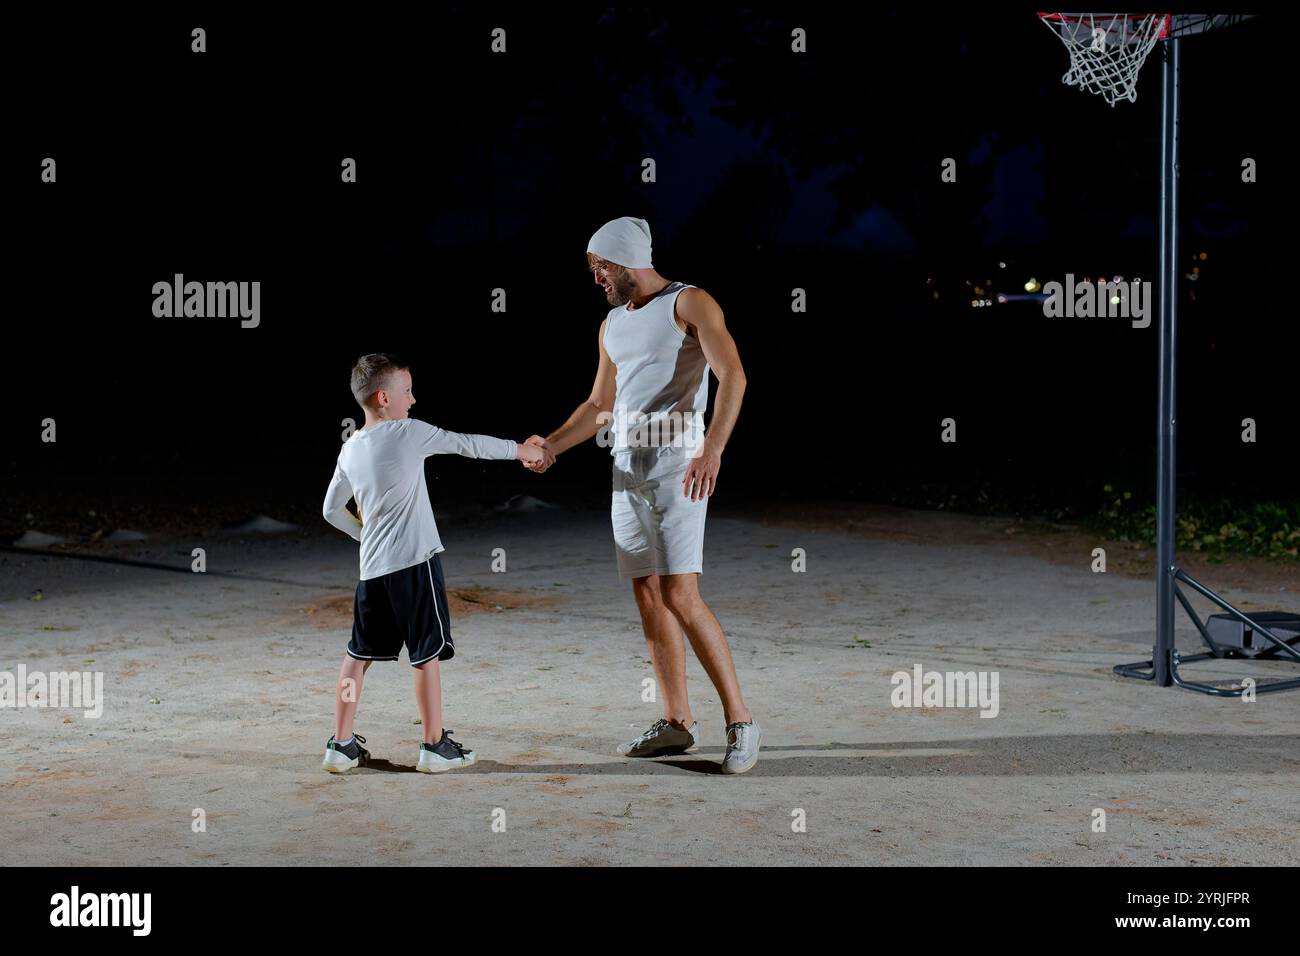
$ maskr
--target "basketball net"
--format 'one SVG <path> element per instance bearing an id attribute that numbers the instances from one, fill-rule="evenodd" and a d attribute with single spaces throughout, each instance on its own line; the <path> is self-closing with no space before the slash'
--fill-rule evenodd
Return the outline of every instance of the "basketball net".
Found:
<path id="1" fill-rule="evenodd" d="M 1070 68 L 1061 79 L 1063 83 L 1103 96 L 1112 107 L 1121 99 L 1135 102 L 1137 74 L 1157 41 L 1168 36 L 1170 14 L 1081 14 L 1039 13 L 1041 20 L 1060 37 L 1070 56 Z"/>

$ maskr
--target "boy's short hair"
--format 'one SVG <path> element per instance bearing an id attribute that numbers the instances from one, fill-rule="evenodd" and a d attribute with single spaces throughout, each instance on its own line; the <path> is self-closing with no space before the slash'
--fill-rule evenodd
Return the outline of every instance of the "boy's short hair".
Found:
<path id="1" fill-rule="evenodd" d="M 377 391 L 387 387 L 389 377 L 396 372 L 402 370 L 409 370 L 409 365 L 395 356 L 385 353 L 370 353 L 359 358 L 351 371 L 351 389 L 355 399 L 364 411 L 368 399 Z"/>

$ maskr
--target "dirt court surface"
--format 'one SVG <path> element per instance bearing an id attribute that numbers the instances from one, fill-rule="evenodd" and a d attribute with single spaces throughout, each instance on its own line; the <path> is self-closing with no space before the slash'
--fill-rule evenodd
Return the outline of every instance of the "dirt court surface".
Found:
<path id="1" fill-rule="evenodd" d="M 1113 677 L 1111 666 L 1150 656 L 1155 612 L 1150 550 L 1094 541 L 1080 532 L 938 513 L 828 507 L 769 511 L 757 522 L 715 510 L 708 527 L 701 590 L 727 631 L 747 701 L 764 730 L 762 759 L 747 776 L 717 773 L 725 743 L 720 706 L 703 670 L 688 652 L 692 708 L 704 731 L 699 753 L 649 762 L 619 758 L 614 749 L 660 716 L 659 704 L 642 701 L 642 679 L 653 677 L 629 585 L 617 579 L 607 514 L 594 511 L 439 517 L 458 657 L 443 666 L 445 724 L 480 755 L 477 767 L 433 777 L 413 771 L 420 737 L 408 664 L 377 663 L 367 676 L 357 724 L 376 763 L 339 777 L 319 770 L 356 582 L 356 544 L 327 530 L 264 535 L 224 533 L 78 547 L 86 553 L 174 565 L 181 573 L 116 563 L 0 552 L 0 671 L 102 671 L 103 716 L 52 708 L 0 708 L 0 865 L 595 864 L 1297 864 L 1300 851 L 1300 691 L 1261 695 L 1253 704 Z M 1244 608 L 1300 611 L 1300 571 L 1293 565 L 1238 560 L 1222 566 L 1188 562 L 1188 571 Z M 892 707 L 891 674 L 924 671 L 998 671 L 999 712 L 990 720 L 973 708 Z M 1197 679 L 1295 676 L 1287 664 L 1213 663 L 1188 666 Z M 1198 645 L 1191 622 L 1179 617 L 1179 645 L 1188 654 Z M 188 573 L 191 547 L 206 548 L 208 574 Z M 1091 550 L 1107 544 L 1109 573 L 1090 572 Z M 505 548 L 507 573 L 491 573 L 492 549 Z M 806 552 L 806 572 L 791 571 L 793 549 Z M 1106 832 L 1092 831 L 1095 808 L 1106 811 Z M 195 809 L 204 810 L 207 832 L 192 832 Z M 802 810 L 807 832 L 791 829 Z"/>

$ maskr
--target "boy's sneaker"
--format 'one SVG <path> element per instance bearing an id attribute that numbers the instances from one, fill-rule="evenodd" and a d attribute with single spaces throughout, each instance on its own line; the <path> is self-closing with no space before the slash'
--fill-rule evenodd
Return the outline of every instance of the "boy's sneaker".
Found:
<path id="1" fill-rule="evenodd" d="M 761 729 L 757 722 L 734 722 L 726 726 L 727 747 L 721 769 L 724 774 L 738 774 L 746 772 L 754 766 L 758 758 Z"/>
<path id="2" fill-rule="evenodd" d="M 666 719 L 659 719 L 646 731 L 632 741 L 618 747 L 619 754 L 629 757 L 652 757 L 685 753 L 689 748 L 699 744 L 699 721 L 693 722 L 688 731 L 673 727 Z"/>
<path id="3" fill-rule="evenodd" d="M 443 736 L 435 746 L 425 742 L 421 742 L 417 770 L 426 773 L 438 773 L 474 764 L 476 760 L 475 752 L 467 749 L 457 742 L 451 739 L 450 735 L 453 731 L 444 728 Z"/>
<path id="4" fill-rule="evenodd" d="M 322 769 L 334 773 L 345 772 L 360 765 L 367 763 L 370 755 L 368 751 L 359 745 L 367 740 L 357 733 L 351 743 L 345 746 L 340 746 L 332 734 L 327 743 Z"/>

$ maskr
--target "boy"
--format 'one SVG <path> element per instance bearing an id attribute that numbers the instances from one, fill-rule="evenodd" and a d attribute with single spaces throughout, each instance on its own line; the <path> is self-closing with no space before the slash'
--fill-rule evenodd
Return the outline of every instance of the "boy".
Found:
<path id="1" fill-rule="evenodd" d="M 434 774 L 475 763 L 475 754 L 452 739 L 442 726 L 439 661 L 454 657 L 443 574 L 438 553 L 443 551 L 427 491 L 423 463 L 428 455 L 453 453 L 476 458 L 539 462 L 550 456 L 540 448 L 490 436 L 449 432 L 407 416 L 414 401 L 409 366 L 390 355 L 380 353 L 361 356 L 351 373 L 351 389 L 365 413 L 365 423 L 343 446 L 322 508 L 325 519 L 360 542 L 360 578 L 355 598 L 353 627 L 336 692 L 336 730 L 327 743 L 322 768 L 329 772 L 344 772 L 368 761 L 369 755 L 352 729 L 365 671 L 374 660 L 398 660 L 404 642 L 415 673 L 415 692 L 424 732 L 416 769 Z M 359 519 L 345 509 L 349 496 L 355 498 Z"/>

